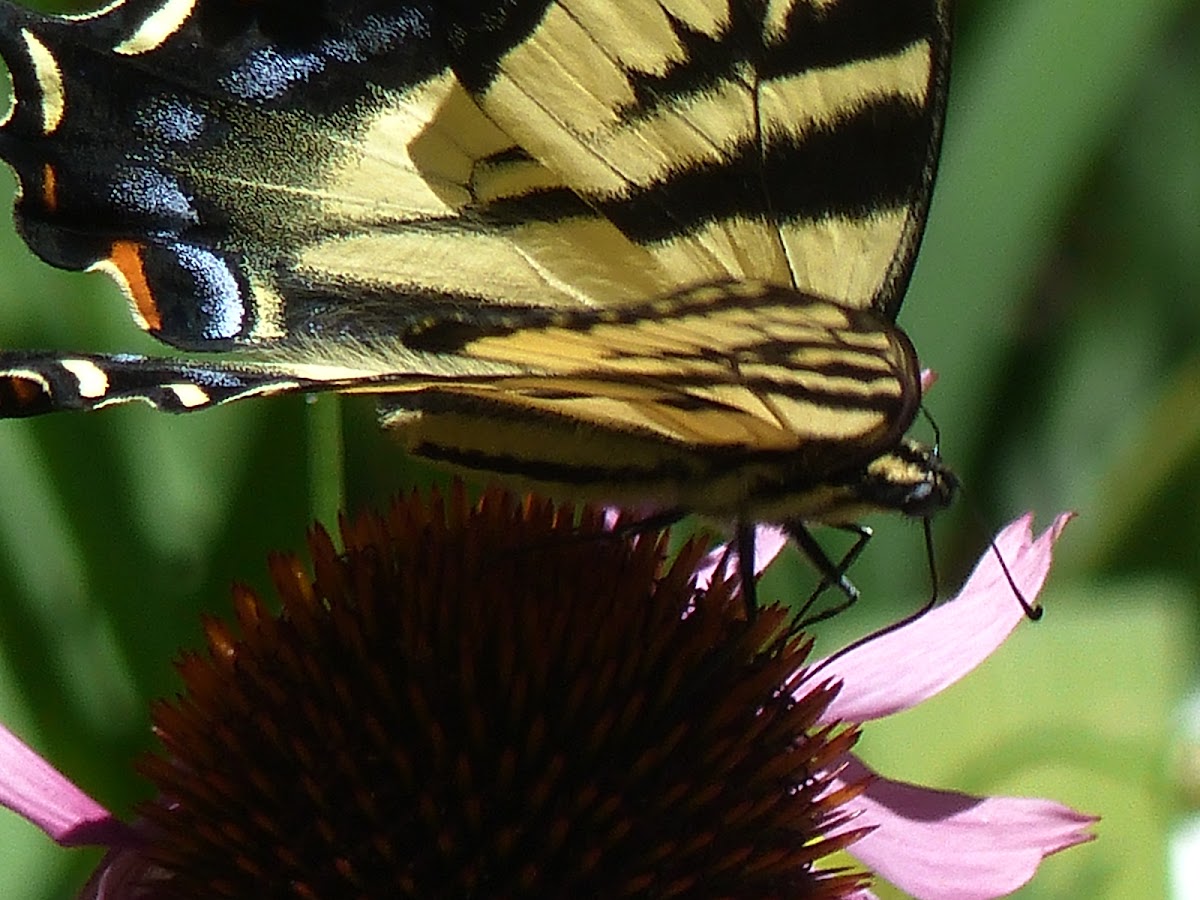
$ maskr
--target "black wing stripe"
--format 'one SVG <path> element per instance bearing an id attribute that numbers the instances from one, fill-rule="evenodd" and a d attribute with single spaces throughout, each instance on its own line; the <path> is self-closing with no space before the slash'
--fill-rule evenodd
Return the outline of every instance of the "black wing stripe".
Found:
<path id="1" fill-rule="evenodd" d="M 708 91 L 724 80 L 736 79 L 745 54 L 745 35 L 766 32 L 767 40 L 756 60 L 757 74 L 765 81 L 781 79 L 820 69 L 833 69 L 859 61 L 893 56 L 940 33 L 930 0 L 847 0 L 821 5 L 796 0 L 777 28 L 765 29 L 760 15 L 747 11 L 753 4 L 731 4 L 730 24 L 718 37 L 681 26 L 678 30 L 680 43 L 687 47 L 688 54 L 661 73 L 629 72 L 636 100 L 621 111 L 630 120 L 652 116 L 663 107 Z"/>
<path id="2" fill-rule="evenodd" d="M 661 181 L 639 187 L 612 201 L 596 201 L 599 209 L 633 240 L 646 244 L 689 235 L 707 223 L 739 217 L 764 221 L 816 221 L 833 217 L 865 218 L 885 210 L 899 210 L 907 204 L 924 161 L 927 127 L 923 110 L 896 100 L 871 104 L 832 129 L 811 133 L 801 138 L 773 141 L 765 149 L 745 141 L 720 164 L 692 167 L 665 174 Z M 746 189 L 764 181 L 772 186 L 769 197 L 756 189 Z"/>
<path id="3" fill-rule="evenodd" d="M 921 183 L 927 155 L 928 111 L 899 97 L 873 101 L 830 127 L 769 142 L 765 150 L 750 140 L 743 141 L 721 161 L 665 171 L 657 181 L 632 187 L 618 197 L 582 197 L 567 188 L 542 189 L 496 198 L 487 204 L 471 219 L 487 229 L 504 229 L 604 215 L 634 241 L 648 245 L 691 234 L 707 223 L 738 217 L 768 221 L 816 221 L 833 217 L 866 218 L 883 210 L 901 210 L 911 202 L 915 184 Z M 403 223 L 405 228 L 432 227 L 452 231 L 463 229 L 461 219 Z M 773 186 L 769 197 L 747 185 L 757 186 L 763 180 Z"/>
<path id="4" fill-rule="evenodd" d="M 906 404 L 892 383 L 873 391 L 841 391 L 831 388 L 807 388 L 797 385 L 780 386 L 779 382 L 768 379 L 745 379 L 737 385 L 765 397 L 798 401 L 828 412 L 870 411 L 893 414 Z M 621 379 L 583 372 L 572 377 L 594 388 L 601 388 L 606 384 L 620 386 L 632 383 L 652 387 L 662 393 L 656 402 L 660 405 L 693 410 L 706 409 L 715 411 L 730 408 L 729 403 L 699 395 L 693 391 L 714 387 L 714 381 L 702 378 L 673 377 L 639 380 Z M 546 400 L 565 401 L 594 399 L 595 394 L 550 387 L 543 390 L 522 392 L 524 396 Z M 376 389 L 383 390 L 384 381 Z"/>
<path id="5" fill-rule="evenodd" d="M 723 28 L 708 31 L 688 26 L 685 16 L 673 15 L 670 2 L 662 3 L 680 45 L 687 50 L 661 72 L 629 72 L 637 101 L 626 109 L 629 117 L 652 114 L 659 104 L 705 91 L 720 80 L 735 76 L 738 63 L 745 59 L 747 36 L 768 33 L 769 39 L 756 60 L 762 75 L 771 78 L 890 54 L 941 31 L 933 5 L 927 0 L 838 0 L 827 4 L 795 0 L 788 4 L 777 4 L 770 22 L 766 2 L 725 3 Z M 470 5 L 470 14 L 455 19 L 449 30 L 454 70 L 471 93 L 485 93 L 499 73 L 501 58 L 530 38 L 554 3 L 550 0 L 493 0 Z"/>

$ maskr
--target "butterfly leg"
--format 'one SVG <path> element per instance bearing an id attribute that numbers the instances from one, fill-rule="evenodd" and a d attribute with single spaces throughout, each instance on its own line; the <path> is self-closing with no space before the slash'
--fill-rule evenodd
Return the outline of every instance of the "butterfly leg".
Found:
<path id="1" fill-rule="evenodd" d="M 755 541 L 756 527 L 753 522 L 739 522 L 735 526 L 734 538 L 727 546 L 718 566 L 723 578 L 728 575 L 730 560 L 735 561 L 748 623 L 753 622 L 757 614 L 757 594 L 755 570 Z M 686 510 L 675 508 L 661 511 L 652 515 L 626 523 L 618 523 L 610 534 L 623 538 L 640 533 L 669 527 L 677 523 L 687 515 Z"/>
<path id="2" fill-rule="evenodd" d="M 755 547 L 756 527 L 753 522 L 737 521 L 733 539 L 726 548 L 718 567 L 723 576 L 727 576 L 730 559 L 735 561 L 748 623 L 753 622 L 757 614 L 757 590 L 755 570 Z M 680 521 L 688 513 L 681 509 L 667 509 L 647 517 L 626 523 L 618 523 L 609 534 L 622 538 L 647 531 L 669 527 Z"/>
<path id="3" fill-rule="evenodd" d="M 796 630 L 830 618 L 848 609 L 859 597 L 859 591 L 845 574 L 857 559 L 871 538 L 873 533 L 869 527 L 855 524 L 833 526 L 857 535 L 855 542 L 837 563 L 833 562 L 825 551 L 800 521 L 784 522 L 784 530 L 817 569 L 823 578 L 817 587 L 795 614 Z M 843 600 L 814 614 L 812 610 L 818 599 L 831 587 L 835 587 L 843 596 Z"/>
<path id="4" fill-rule="evenodd" d="M 756 528 L 753 522 L 739 520 L 736 526 L 734 543 L 737 551 L 737 562 L 741 591 L 748 622 L 753 622 L 757 614 L 757 580 L 755 570 L 755 542 Z"/>

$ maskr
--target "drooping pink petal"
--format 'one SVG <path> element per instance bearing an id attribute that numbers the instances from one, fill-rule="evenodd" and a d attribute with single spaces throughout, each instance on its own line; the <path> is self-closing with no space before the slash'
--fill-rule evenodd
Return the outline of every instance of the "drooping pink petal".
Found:
<path id="1" fill-rule="evenodd" d="M 843 688 L 824 713 L 823 721 L 865 722 L 913 707 L 957 681 L 985 660 L 1008 636 L 1025 615 L 1004 575 L 994 553 L 989 549 L 983 555 L 958 596 L 901 627 L 868 640 L 846 652 L 814 664 L 811 674 L 843 680 Z M 1062 514 L 1035 540 L 1031 533 L 1032 515 L 1025 515 L 1007 526 L 996 538 L 996 547 L 1025 598 L 1032 602 L 1042 587 L 1050 565 L 1052 548 L 1072 514 Z"/>
<path id="2" fill-rule="evenodd" d="M 1000 797 L 979 798 L 959 793 L 935 790 L 873 776 L 867 767 L 851 755 L 833 787 L 872 777 L 867 790 L 846 805 L 858 813 L 850 827 L 878 826 L 851 846 L 849 851 L 875 873 L 921 900 L 981 900 L 1004 896 L 1028 882 L 1045 856 L 1095 838 L 1084 829 L 1097 820 L 1050 800 Z"/>
<path id="3" fill-rule="evenodd" d="M 40 828 L 61 846 L 110 846 L 129 839 L 130 833 L 126 825 L 115 818 L 4 726 L 0 724 L 0 804 L 19 814 Z"/>

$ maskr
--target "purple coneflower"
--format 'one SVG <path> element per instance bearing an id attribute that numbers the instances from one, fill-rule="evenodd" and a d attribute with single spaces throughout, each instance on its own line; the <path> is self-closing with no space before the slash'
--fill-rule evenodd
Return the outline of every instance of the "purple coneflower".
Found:
<path id="1" fill-rule="evenodd" d="M 490 491 L 472 508 L 457 487 L 448 498 L 400 500 L 384 517 L 365 516 L 342 526 L 342 551 L 318 528 L 309 538 L 312 573 L 294 556 L 276 556 L 270 564 L 282 611 L 276 613 L 246 587 L 235 590 L 237 627 L 207 622 L 208 652 L 180 659 L 185 694 L 152 710 L 160 749 L 137 764 L 157 793 L 128 825 L 114 818 L 10 733 L 0 729 L 0 800 L 65 846 L 98 845 L 110 850 L 81 896 L 114 900 L 150 898 L 600 897 L 672 898 L 869 897 L 870 873 L 827 860 L 843 848 L 873 871 L 920 898 L 979 898 L 1005 895 L 1030 879 L 1044 856 L 1088 839 L 1089 818 L 1048 800 L 972 797 L 884 780 L 850 753 L 861 723 L 913 706 L 958 679 L 990 654 L 1020 621 L 1021 613 L 993 558 L 985 556 L 958 597 L 917 620 L 824 663 L 808 661 L 809 640 L 789 635 L 786 611 L 767 607 L 749 624 L 732 581 L 713 581 L 698 544 L 689 543 L 667 565 L 662 534 L 620 540 L 604 533 L 603 516 Z M 1044 581 L 1064 516 L 1034 541 L 1027 518 L 1010 525 L 996 540 L 1020 588 L 1032 599 Z"/>

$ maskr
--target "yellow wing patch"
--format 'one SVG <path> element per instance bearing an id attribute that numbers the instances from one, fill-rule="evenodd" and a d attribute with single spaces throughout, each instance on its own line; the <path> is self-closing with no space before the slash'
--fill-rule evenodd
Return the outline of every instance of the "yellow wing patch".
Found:
<path id="1" fill-rule="evenodd" d="M 643 195 L 669 220 L 678 203 L 671 197 L 654 198 L 655 187 L 682 171 L 734 165 L 728 177 L 738 179 L 737 156 L 752 145 L 768 156 L 774 146 L 802 145 L 816 133 L 833 130 L 875 102 L 904 102 L 919 110 L 934 103 L 935 35 L 918 39 L 882 57 L 852 57 L 837 65 L 819 65 L 763 75 L 744 61 L 677 92 L 665 77 L 689 62 L 678 34 L 681 24 L 717 42 L 731 25 L 728 3 L 678 3 L 632 0 L 617 7 L 605 0 L 574 0 L 552 5 L 533 34 L 502 58 L 499 75 L 480 99 L 480 106 L 501 128 L 546 165 L 563 175 L 564 184 L 585 197 L 620 199 Z M 763 195 L 756 213 L 715 215 L 650 246 L 657 281 L 677 286 L 726 279 L 758 280 L 834 298 L 857 307 L 871 304 L 885 288 L 897 256 L 924 211 L 920 203 L 897 198 L 893 206 L 864 209 L 852 216 L 815 212 L 794 216 L 773 206 L 769 193 L 782 185 L 746 180 L 743 191 Z M 797 6 L 822 13 L 838 3 L 771 3 L 764 39 L 783 39 L 786 16 Z M 814 175 L 799 169 L 789 176 L 801 180 Z"/>

